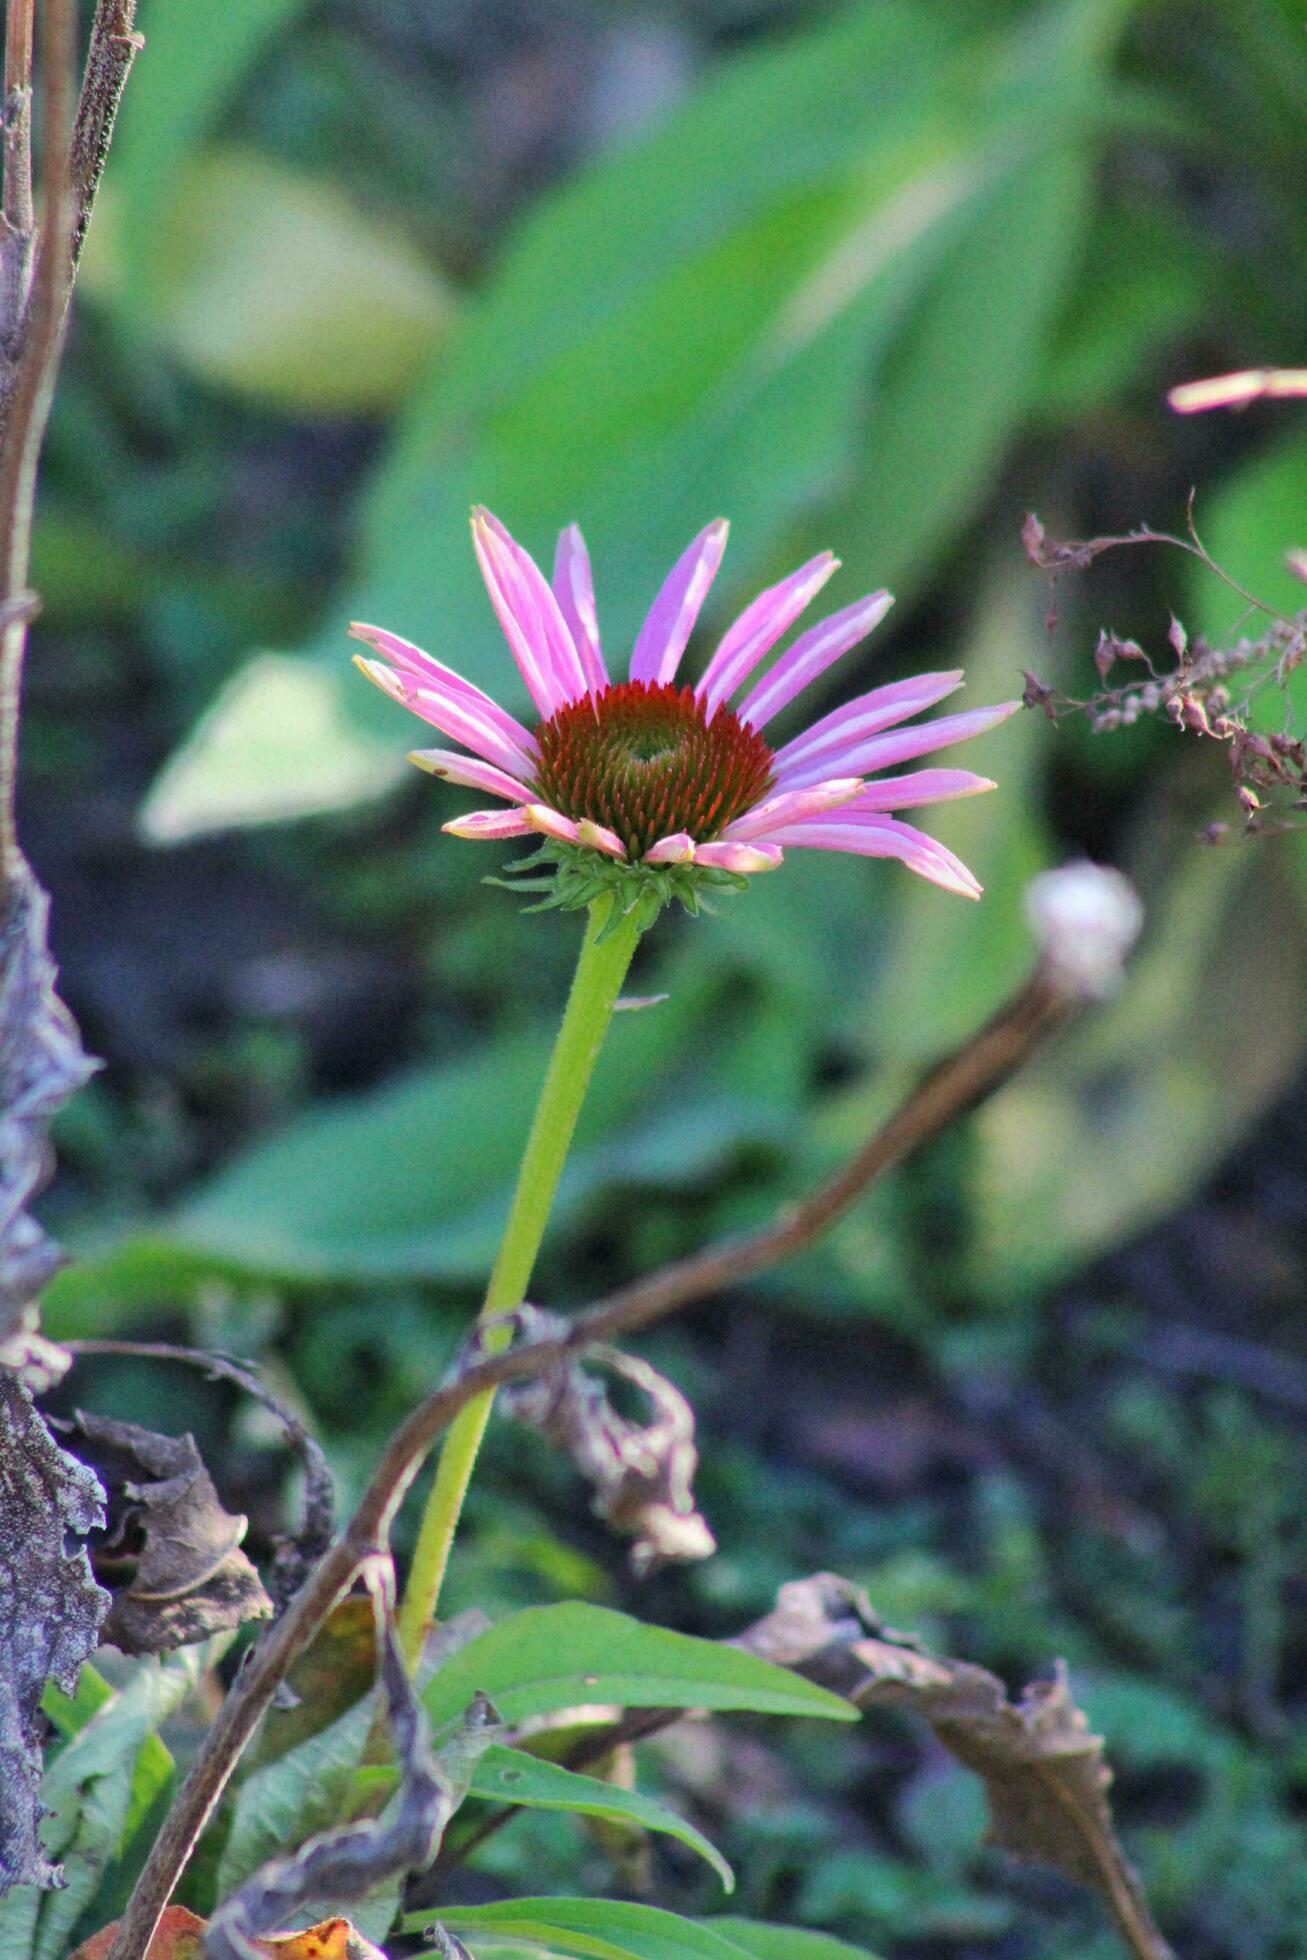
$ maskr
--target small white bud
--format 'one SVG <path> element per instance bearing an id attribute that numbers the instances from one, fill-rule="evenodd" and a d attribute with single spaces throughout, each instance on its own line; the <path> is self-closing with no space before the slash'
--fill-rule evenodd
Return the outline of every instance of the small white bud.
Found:
<path id="1" fill-rule="evenodd" d="M 1045 970 L 1057 986 L 1073 997 L 1091 1000 L 1108 997 L 1120 983 L 1126 957 L 1143 927 L 1143 906 L 1131 883 L 1118 871 L 1080 861 L 1035 877 L 1026 889 L 1026 914 L 1041 948 Z"/>

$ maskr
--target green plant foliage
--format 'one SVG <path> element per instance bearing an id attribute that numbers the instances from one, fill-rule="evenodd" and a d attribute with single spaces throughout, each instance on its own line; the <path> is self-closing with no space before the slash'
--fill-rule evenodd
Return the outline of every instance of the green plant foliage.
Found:
<path id="1" fill-rule="evenodd" d="M 697 1852 L 714 1869 L 728 1893 L 735 1887 L 731 1867 L 703 1834 L 659 1801 L 604 1780 L 574 1772 L 525 1751 L 492 1744 L 476 1766 L 469 1795 L 496 1804 L 570 1811 L 673 1836 Z"/>
<path id="2" fill-rule="evenodd" d="M 456 656 L 459 669 L 494 692 L 511 690 L 463 529 L 468 504 L 487 501 L 539 552 L 564 516 L 582 519 L 599 567 L 601 621 L 611 647 L 627 642 L 686 535 L 689 511 L 727 513 L 736 527 L 722 589 L 739 597 L 763 574 L 796 518 L 850 488 L 833 530 L 860 580 L 908 580 L 955 535 L 1010 435 L 1052 327 L 1086 224 L 1098 74 L 1120 0 L 1082 0 L 1052 9 L 1032 59 L 1026 37 L 961 36 L 901 5 L 856 8 L 775 50 L 742 56 L 653 138 L 578 176 L 533 214 L 447 355 L 412 399 L 368 494 L 349 615 L 383 621 Z M 198 801 L 173 821 L 196 828 L 222 751 L 224 718 L 246 699 L 244 678 L 217 705 L 195 760 L 176 767 Z M 373 711 L 358 732 L 359 753 L 392 756 L 397 739 Z M 303 779 L 311 749 L 294 719 L 281 726 L 289 774 Z M 319 644 L 326 669 L 348 688 L 337 612 Z"/>
<path id="3" fill-rule="evenodd" d="M 470 1058 L 416 1071 L 364 1096 L 316 1108 L 201 1188 L 176 1219 L 61 1276 L 49 1301 L 53 1320 L 77 1318 L 105 1288 L 121 1301 L 155 1295 L 162 1284 L 185 1294 L 205 1272 L 311 1281 L 379 1280 L 475 1283 L 491 1261 L 547 1050 L 543 1036 L 505 1034 Z M 731 1012 L 729 975 L 697 959 L 669 1000 L 646 1012 L 618 1016 L 585 1107 L 554 1215 L 555 1230 L 576 1222 L 604 1191 L 633 1183 L 681 1189 L 728 1159 L 739 1144 L 776 1136 L 798 1093 L 792 1046 L 782 1041 L 759 1069 L 760 1027 L 751 1015 Z M 681 1091 L 677 1059 L 681 1044 L 705 1037 L 714 1029 L 713 1052 L 689 1099 Z"/>
<path id="4" fill-rule="evenodd" d="M 121 223 L 123 256 L 131 272 L 122 289 L 124 304 L 132 308 L 138 322 L 149 318 L 153 296 L 149 274 L 158 225 L 173 195 L 181 172 L 209 134 L 218 115 L 263 51 L 303 10 L 303 0 L 233 0 L 216 12 L 197 0 L 173 0 L 149 25 L 150 86 L 128 91 L 115 134 L 113 154 L 113 195 L 124 215 Z"/>
<path id="5" fill-rule="evenodd" d="M 100 1703 L 55 1755 L 43 1780 L 42 1799 L 49 1810 L 43 1836 L 48 1856 L 63 1863 L 67 1882 L 61 1890 L 43 1893 L 27 1887 L 13 1889 L 0 1904 L 0 1947 L 7 1960 L 65 1960 L 79 1922 L 93 1903 L 106 1876 L 131 1849 L 136 1833 L 174 1771 L 171 1757 L 154 1732 L 194 1688 L 213 1652 L 198 1645 L 162 1661 L 140 1661 L 126 1687 L 104 1700 L 93 1687 L 86 1698 Z"/>
<path id="6" fill-rule="evenodd" d="M 182 174 L 151 238 L 149 263 L 135 266 L 115 246 L 111 208 L 87 267 L 89 289 L 119 307 L 128 288 L 138 309 L 145 288 L 149 337 L 202 379 L 294 415 L 368 416 L 393 406 L 429 364 L 450 326 L 452 296 L 398 227 L 386 227 L 334 187 L 252 149 L 224 148 L 198 157 Z"/>
<path id="7" fill-rule="evenodd" d="M 713 1920 L 694 1921 L 649 1906 L 579 1898 L 538 1898 L 501 1901 L 494 1906 L 445 1908 L 439 1913 L 442 1923 L 470 1940 L 476 1957 L 503 1954 L 505 1941 L 520 1943 L 525 1938 L 548 1953 L 576 1956 L 576 1960 L 736 1960 L 759 1949 L 731 1937 L 729 1920 L 719 1932 Z M 858 1950 L 833 1944 L 811 1950 L 813 1960 L 839 1960 L 839 1955 L 856 1955 Z M 430 1922 L 430 1913 L 412 1917 L 413 1931 Z M 809 1960 L 809 1950 L 795 1946 L 796 1960 Z"/>
<path id="8" fill-rule="evenodd" d="M 716 1643 L 646 1625 L 608 1609 L 575 1601 L 558 1605 L 526 1609 L 474 1639 L 444 1663 L 422 1693 L 433 1731 L 439 1734 L 455 1722 L 478 1690 L 487 1694 L 509 1724 L 558 1709 L 609 1702 L 629 1706 L 748 1710 L 771 1714 L 820 1716 L 842 1722 L 858 1719 L 849 1703 L 785 1670 Z"/>
<path id="9" fill-rule="evenodd" d="M 758 1960 L 876 1960 L 867 1951 L 826 1934 L 812 1932 L 798 1927 L 774 1925 L 727 1915 L 712 1922 L 713 1928 Z"/>

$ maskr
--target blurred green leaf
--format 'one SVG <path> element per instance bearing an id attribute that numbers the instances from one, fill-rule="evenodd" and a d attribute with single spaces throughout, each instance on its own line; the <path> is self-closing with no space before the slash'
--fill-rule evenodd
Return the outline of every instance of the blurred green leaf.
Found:
<path id="1" fill-rule="evenodd" d="M 1285 433 L 1257 452 L 1212 494 L 1200 494 L 1195 505 L 1195 524 L 1212 559 L 1247 593 L 1277 611 L 1291 614 L 1302 610 L 1307 596 L 1302 583 L 1285 567 L 1286 552 L 1307 546 L 1307 438 L 1302 431 L 1303 408 L 1294 402 L 1263 410 L 1284 422 Z M 1188 567 L 1187 583 L 1192 596 L 1185 623 L 1223 644 L 1239 633 L 1256 638 L 1268 622 L 1239 595 L 1197 563 Z M 1268 687 L 1256 698 L 1254 722 L 1276 733 L 1284 727 L 1286 693 Z M 1289 678 L 1286 692 L 1296 735 L 1307 733 L 1307 669 L 1300 667 Z"/>
<path id="2" fill-rule="evenodd" d="M 462 525 L 470 501 L 488 502 L 541 555 L 561 522 L 581 518 L 596 554 L 602 629 L 616 658 L 695 525 L 721 510 L 736 520 L 736 542 L 714 600 L 738 599 L 767 570 L 797 517 L 856 487 L 821 539 L 866 558 L 870 580 L 912 573 L 972 512 L 1025 401 L 1083 232 L 1103 44 L 1122 13 L 1122 0 L 1073 0 L 1004 35 L 960 38 L 940 17 L 893 4 L 853 9 L 777 47 L 738 56 L 654 137 L 584 171 L 535 208 L 441 365 L 413 398 L 364 501 L 355 583 L 317 648 L 337 687 L 359 690 L 345 669 L 344 617 L 369 617 L 430 644 L 471 678 L 513 698 L 518 684 L 494 632 Z M 404 730 L 392 714 L 393 736 L 360 727 L 359 752 L 394 754 Z M 293 723 L 284 728 L 288 768 L 308 746 Z"/>
<path id="3" fill-rule="evenodd" d="M 149 262 L 133 265 L 119 248 L 115 203 L 87 265 L 88 288 L 116 304 L 129 291 L 137 308 L 148 300 L 148 334 L 202 378 L 287 412 L 314 415 L 372 415 L 395 404 L 427 365 L 451 328 L 453 297 L 401 229 L 354 205 L 344 191 L 258 152 L 224 148 L 195 160 L 179 179 L 152 235 Z"/>
<path id="4" fill-rule="evenodd" d="M 982 1151 L 972 1196 L 977 1209 L 976 1282 L 999 1304 L 1047 1287 L 1105 1247 L 1120 1243 L 1170 1207 L 1243 1135 L 1262 1107 L 1283 1088 L 1303 1051 L 1307 926 L 1293 876 L 1296 838 L 1207 851 L 1186 825 L 1172 824 L 1166 850 L 1151 846 L 1161 879 L 1143 882 L 1149 922 L 1120 997 L 1098 1009 L 978 1111 L 975 1121 Z"/>
<path id="5" fill-rule="evenodd" d="M 330 677 L 310 663 L 267 653 L 247 663 L 155 782 L 139 816 L 143 831 L 152 841 L 166 843 L 220 828 L 348 806 L 403 776 L 406 766 L 399 748 L 384 759 L 360 747 L 356 730 L 345 720 L 346 706 Z M 284 737 L 287 726 L 297 729 L 297 742 L 289 748 Z"/>
<path id="6" fill-rule="evenodd" d="M 121 245 L 128 276 L 123 289 L 124 305 L 140 308 L 140 317 L 147 317 L 150 295 L 146 276 L 161 219 L 174 195 L 180 173 L 202 143 L 242 79 L 266 48 L 305 8 L 305 0 L 227 0 L 217 9 L 205 0 L 169 0 L 167 5 L 150 11 L 146 51 L 135 84 L 127 90 L 114 132 L 112 185 L 121 214 Z"/>
<path id="7" fill-rule="evenodd" d="M 375 1091 L 310 1108 L 290 1126 L 216 1174 L 178 1214 L 65 1270 L 45 1297 L 49 1326 L 86 1328 L 130 1302 L 188 1289 L 200 1273 L 263 1275 L 306 1281 L 376 1279 L 475 1282 L 490 1268 L 548 1052 L 548 1034 L 542 1030 L 499 1038 L 468 1059 L 410 1072 Z M 551 1219 L 554 1233 L 575 1222 L 600 1192 L 628 1183 L 677 1188 L 703 1179 L 741 1143 L 781 1136 L 800 1090 L 799 1054 L 783 1040 L 757 1053 L 758 1017 L 744 1000 L 733 1005 L 730 974 L 718 963 L 687 964 L 671 999 L 645 1013 L 618 1015 L 596 1072 Z M 710 1031 L 713 1039 L 691 1095 L 685 1092 L 681 1058 L 686 1046 Z"/>
<path id="8" fill-rule="evenodd" d="M 422 1693 L 433 1731 L 441 1731 L 456 1721 L 478 1690 L 488 1694 L 505 1720 L 512 1724 L 559 1709 L 605 1703 L 636 1707 L 687 1707 L 857 1720 L 851 1704 L 792 1673 L 733 1648 L 642 1623 L 622 1614 L 586 1602 L 527 1608 L 470 1641 L 443 1664 Z"/>

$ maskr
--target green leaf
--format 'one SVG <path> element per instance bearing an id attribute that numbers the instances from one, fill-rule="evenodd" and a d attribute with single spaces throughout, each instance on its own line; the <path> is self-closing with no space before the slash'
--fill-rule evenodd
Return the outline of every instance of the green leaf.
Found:
<path id="1" fill-rule="evenodd" d="M 178 178 L 149 242 L 149 258 L 142 266 L 116 250 L 115 203 L 86 267 L 89 288 L 110 302 L 131 291 L 133 313 L 148 334 L 203 379 L 289 413 L 321 416 L 372 415 L 397 403 L 429 364 L 452 322 L 452 296 L 406 234 L 353 203 L 342 189 L 257 151 L 227 148 L 201 156 Z"/>
<path id="2" fill-rule="evenodd" d="M 778 47 L 737 57 L 655 136 L 581 173 L 534 209 L 440 367 L 416 394 L 367 494 L 348 612 L 456 652 L 461 672 L 512 699 L 518 685 L 494 629 L 464 532 L 467 504 L 488 501 L 538 554 L 568 517 L 583 520 L 597 561 L 601 623 L 610 647 L 625 645 L 695 523 L 720 510 L 736 520 L 735 541 L 712 599 L 718 614 L 770 571 L 796 517 L 823 507 L 822 539 L 865 558 L 870 581 L 915 570 L 972 512 L 1019 415 L 1081 237 L 1093 143 L 1090 87 L 1121 0 L 1081 0 L 1048 16 L 1077 30 L 1034 37 L 1026 19 L 1011 36 L 965 41 L 940 18 L 890 4 L 853 9 Z M 393 711 L 388 724 L 359 718 L 358 755 L 394 756 L 405 726 Z M 337 689 L 360 691 L 346 671 L 342 607 L 317 646 Z M 287 771 L 307 781 L 312 748 L 293 721 L 283 726 Z M 1007 70 L 1032 41 L 1052 47 L 1018 89 Z M 860 562 L 841 581 L 845 600 L 864 571 Z M 830 501 L 857 487 L 833 521 Z"/>
<path id="3" fill-rule="evenodd" d="M 173 194 L 182 167 L 206 137 L 241 80 L 270 42 L 304 9 L 305 0 L 227 0 L 217 9 L 204 0 L 170 0 L 147 20 L 148 44 L 136 83 L 127 90 L 114 133 L 112 186 L 121 214 L 121 243 L 128 274 L 123 290 L 124 302 L 140 309 L 138 317 L 147 317 L 150 296 L 145 271 L 149 266 L 160 220 Z"/>
<path id="4" fill-rule="evenodd" d="M 1149 921 L 1121 996 L 1096 1010 L 986 1104 L 974 1118 L 981 1156 L 975 1179 L 977 1283 L 996 1306 L 1043 1289 L 1108 1246 L 1120 1244 L 1168 1209 L 1245 1134 L 1257 1111 L 1282 1090 L 1304 1049 L 1302 974 L 1307 966 L 1307 924 L 1292 859 L 1252 844 L 1264 856 L 1251 876 L 1247 850 L 1202 850 L 1182 818 L 1168 840 L 1160 822 L 1149 833 L 1149 854 L 1165 883 L 1142 885 Z"/>
<path id="5" fill-rule="evenodd" d="M 218 1871 L 218 1894 L 225 1897 L 246 1881 L 266 1860 L 293 1851 L 310 1836 L 338 1823 L 374 1717 L 376 1697 L 370 1692 L 334 1722 L 267 1765 L 250 1773 L 239 1786 Z"/>
<path id="6" fill-rule="evenodd" d="M 1289 549 L 1307 547 L 1307 442 L 1299 427 L 1289 426 L 1286 435 L 1256 453 L 1213 494 L 1200 494 L 1195 503 L 1195 524 L 1211 557 L 1243 590 L 1273 609 L 1290 614 L 1301 611 L 1306 597 L 1302 583 L 1287 570 L 1284 559 Z M 1185 623 L 1221 644 L 1237 634 L 1259 635 L 1268 621 L 1200 564 L 1187 567 L 1186 582 L 1191 595 Z M 1268 687 L 1255 702 L 1254 723 L 1276 733 L 1285 725 L 1285 693 Z M 1287 693 L 1296 735 L 1307 733 L 1307 668 L 1301 667 L 1289 677 Z M 1287 421 L 1295 414 L 1292 403 L 1279 411 Z M 1237 674 L 1231 686 L 1237 698 Z"/>
<path id="7" fill-rule="evenodd" d="M 389 782 L 401 781 L 407 766 L 398 748 L 384 761 L 360 744 L 356 728 L 348 721 L 340 690 L 322 669 L 304 661 L 267 653 L 246 664 L 155 781 L 140 814 L 141 827 L 151 842 L 172 843 L 210 831 L 350 806 Z M 293 725 L 303 740 L 288 753 L 284 730 Z"/>
<path id="8" fill-rule="evenodd" d="M 67 1884 L 60 1891 L 40 1893 L 31 1888 L 14 1889 L 0 1904 L 0 1953 L 10 1960 L 65 1960 L 76 1924 L 95 1898 L 105 1873 L 123 1854 L 172 1768 L 172 1760 L 154 1733 L 197 1684 L 214 1650 L 212 1644 L 185 1650 L 162 1663 L 150 1658 L 138 1663 L 126 1688 L 102 1702 L 58 1753 L 42 1781 L 42 1802 L 49 1808 L 42 1835 L 48 1857 L 64 1864 Z"/>
<path id="9" fill-rule="evenodd" d="M 650 1906 L 584 1898 L 553 1897 L 502 1901 L 490 1906 L 441 1908 L 439 1920 L 457 1934 L 470 1936 L 474 1954 L 501 1952 L 504 1939 L 544 1943 L 547 1950 L 582 1960 L 742 1960 L 749 1950 L 713 1929 L 713 1922 L 695 1921 Z M 405 1926 L 415 1931 L 432 1922 L 431 1910 L 407 1917 Z"/>
<path id="10" fill-rule="evenodd" d="M 659 1801 L 591 1776 L 579 1774 L 524 1751 L 493 1745 L 475 1768 L 470 1795 L 495 1803 L 565 1810 L 623 1822 L 675 1837 L 698 1853 L 714 1868 L 727 1892 L 734 1890 L 734 1876 L 728 1863 L 704 1835 Z"/>
<path id="11" fill-rule="evenodd" d="M 245 1154 L 209 1181 L 180 1213 L 139 1236 L 63 1271 L 45 1297 L 49 1325 L 83 1330 L 167 1289 L 185 1292 L 200 1275 L 267 1276 L 303 1282 L 368 1279 L 468 1282 L 481 1278 L 493 1258 L 548 1053 L 548 1035 L 542 1030 L 497 1040 L 469 1059 L 411 1072 L 375 1091 L 312 1108 L 287 1129 Z M 743 1139 L 780 1133 L 798 1090 L 793 1051 L 783 1043 L 766 1068 L 751 1060 L 756 1014 L 732 1011 L 731 977 L 720 964 L 698 962 L 655 1014 L 618 1016 L 605 1044 L 553 1213 L 554 1231 L 577 1219 L 600 1191 L 628 1181 L 676 1186 L 701 1179 Z M 679 1057 L 710 1026 L 715 1040 L 692 1096 L 686 1097 Z"/>
<path id="12" fill-rule="evenodd" d="M 711 1921 L 712 1928 L 726 1936 L 757 1960 L 877 1960 L 868 1951 L 827 1934 L 789 1926 L 775 1925 L 728 1915 Z"/>
<path id="13" fill-rule="evenodd" d="M 450 1727 L 478 1690 L 486 1692 L 509 1724 L 558 1709 L 607 1702 L 622 1706 L 698 1708 L 857 1719 L 851 1704 L 789 1672 L 724 1645 L 644 1624 L 620 1613 L 581 1602 L 527 1608 L 477 1637 L 443 1665 L 422 1694 L 434 1730 Z"/>

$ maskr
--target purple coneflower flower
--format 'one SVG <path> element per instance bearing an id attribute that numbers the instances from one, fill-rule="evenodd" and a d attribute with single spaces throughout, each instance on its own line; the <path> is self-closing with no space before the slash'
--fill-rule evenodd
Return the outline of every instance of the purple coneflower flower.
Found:
<path id="1" fill-rule="evenodd" d="M 990 789 L 992 781 L 964 770 L 929 768 L 867 781 L 869 775 L 950 746 L 998 724 L 1021 704 L 1012 702 L 902 727 L 963 684 L 960 670 L 921 675 L 861 694 L 774 750 L 763 731 L 805 687 L 866 637 L 893 603 L 885 590 L 861 599 L 799 635 L 733 708 L 730 703 L 837 568 L 839 560 L 824 552 L 755 599 L 726 632 L 697 686 L 675 684 L 679 663 L 722 556 L 729 527 L 720 519 L 701 532 L 672 569 L 637 637 L 626 681 L 610 681 L 600 645 L 588 553 L 575 524 L 560 534 L 551 585 L 497 519 L 479 507 L 472 517 L 473 542 L 489 594 L 540 720 L 532 731 L 442 663 L 386 630 L 360 623 L 349 630 L 379 657 L 357 663 L 382 690 L 472 751 L 424 750 L 410 758 L 430 773 L 502 799 L 508 808 L 476 810 L 443 826 L 462 838 L 503 839 L 533 834 L 631 865 L 690 866 L 745 875 L 775 868 L 790 845 L 893 858 L 947 890 L 977 898 L 982 888 L 959 858 L 896 813 Z"/>

